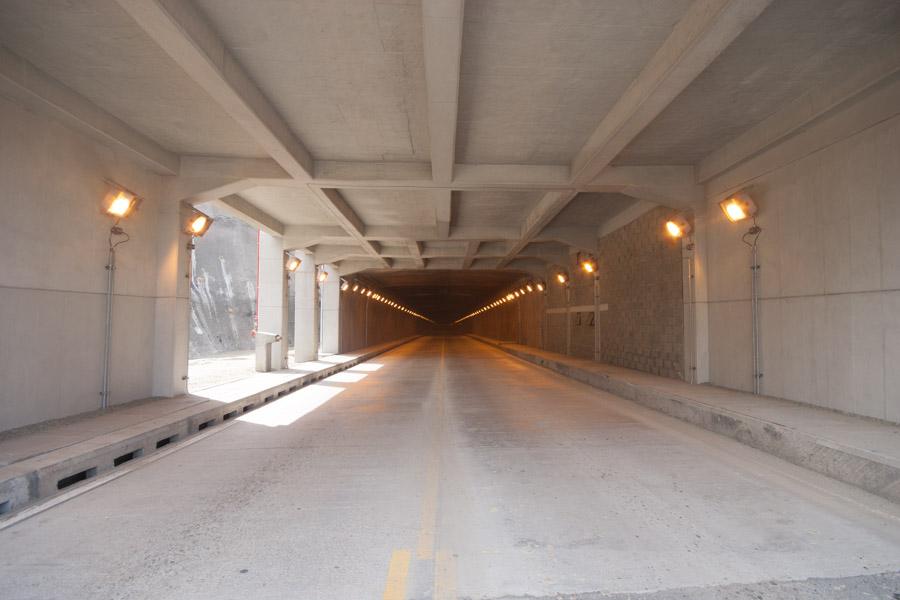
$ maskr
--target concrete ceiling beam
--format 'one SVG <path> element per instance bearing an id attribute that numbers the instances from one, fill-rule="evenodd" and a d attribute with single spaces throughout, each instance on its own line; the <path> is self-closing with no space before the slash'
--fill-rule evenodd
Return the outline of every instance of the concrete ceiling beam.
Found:
<path id="1" fill-rule="evenodd" d="M 449 237 L 452 217 L 452 190 L 448 189 L 442 189 L 432 191 L 435 210 L 436 228 L 438 233 L 438 237 L 445 239 Z"/>
<path id="2" fill-rule="evenodd" d="M 115 0 L 155 42 L 276 161 L 293 177 L 300 180 L 310 180 L 313 172 L 313 161 L 308 151 L 294 135 L 285 121 L 229 51 L 220 37 L 190 0 Z"/>
<path id="3" fill-rule="evenodd" d="M 423 0 L 422 6 L 423 22 L 423 41 L 426 89 L 428 104 L 428 118 L 432 177 L 435 182 L 448 185 L 452 179 L 455 159 L 455 142 L 457 125 L 458 103 L 463 26 L 464 0 Z"/>
<path id="4" fill-rule="evenodd" d="M 411 255 L 416 262 L 418 268 L 425 268 L 426 264 L 422 254 L 422 245 L 420 242 L 413 240 L 408 240 L 407 242 L 410 255 Z"/>
<path id="5" fill-rule="evenodd" d="M 497 268 L 504 268 L 520 252 L 554 219 L 576 194 L 575 190 L 548 191 L 527 216 L 517 240 L 511 246 L 507 254 L 498 263 Z"/>
<path id="6" fill-rule="evenodd" d="M 605 115 L 571 163 L 571 178 L 574 185 L 583 185 L 589 182 L 611 163 L 620 152 L 652 121 L 770 4 L 771 0 L 695 0 L 651 59 L 609 112 Z"/>
<path id="7" fill-rule="evenodd" d="M 280 221 L 248 202 L 238 194 L 230 194 L 212 202 L 221 210 L 234 217 L 243 221 L 252 227 L 262 230 L 276 237 L 284 237 L 285 227 Z"/>
<path id="8" fill-rule="evenodd" d="M 605 192 L 618 192 L 639 199 L 675 207 L 688 207 L 704 198 L 704 188 L 696 182 L 694 166 L 625 166 L 607 167 L 591 180 L 586 189 L 590 191 Z"/>
<path id="9" fill-rule="evenodd" d="M 124 122 L 103 110 L 86 98 L 58 82 L 18 56 L 0 46 L 0 88 L 5 87 L 19 100 L 27 106 L 46 112 L 92 137 L 124 150 L 134 158 L 154 172 L 164 175 L 177 175 L 180 167 L 179 156 L 165 149 Z"/>
<path id="10" fill-rule="evenodd" d="M 481 242 L 477 240 L 472 240 L 467 243 L 464 257 L 462 265 L 462 269 L 470 269 L 478 254 L 478 252 Z"/>
<path id="11" fill-rule="evenodd" d="M 349 245 L 355 243 L 355 239 L 348 235 L 342 227 L 327 225 L 285 225 L 283 237 L 286 249 L 305 249 L 320 244 L 326 244 Z"/>
<path id="12" fill-rule="evenodd" d="M 562 165 L 526 165 L 504 164 L 457 164 L 454 171 L 453 188 L 466 190 L 475 189 L 551 189 L 571 187 L 569 180 L 569 167 Z"/>
<path id="13" fill-rule="evenodd" d="M 365 249 L 367 253 L 379 261 L 383 267 L 390 268 L 390 261 L 380 256 L 377 244 L 365 238 L 366 228 L 364 223 L 342 196 L 338 190 L 313 186 L 309 186 L 310 190 L 317 199 L 322 208 L 337 221 L 339 225 Z"/>
<path id="14" fill-rule="evenodd" d="M 354 259 L 341 261 L 338 266 L 338 271 L 340 276 L 347 276 L 370 269 L 376 269 L 383 268 L 382 264 L 378 259 Z"/>

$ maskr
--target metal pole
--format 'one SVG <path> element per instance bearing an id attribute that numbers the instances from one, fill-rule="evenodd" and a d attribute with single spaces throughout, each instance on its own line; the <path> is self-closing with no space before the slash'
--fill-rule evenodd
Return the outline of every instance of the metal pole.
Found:
<path id="1" fill-rule="evenodd" d="M 571 312 L 570 308 L 571 300 L 571 291 L 570 284 L 566 283 L 565 289 L 566 307 L 566 354 L 567 356 L 571 355 Z"/>
<path id="2" fill-rule="evenodd" d="M 109 401 L 109 390 L 110 368 L 112 315 L 112 303 L 114 282 L 115 262 L 115 248 L 111 245 L 108 252 L 108 261 L 106 266 L 107 272 L 106 316 L 104 355 L 102 369 L 101 409 L 108 409 Z"/>
<path id="3" fill-rule="evenodd" d="M 753 394 L 760 394 L 761 380 L 762 375 L 760 371 L 759 340 L 758 290 L 759 286 L 758 279 L 759 270 L 757 245 L 754 243 L 751 250 L 751 311 L 753 367 Z"/>
<path id="4" fill-rule="evenodd" d="M 601 345 L 599 319 L 599 299 L 600 293 L 599 274 L 595 273 L 593 279 L 593 315 L 594 337 L 594 361 L 600 362 L 601 358 Z"/>

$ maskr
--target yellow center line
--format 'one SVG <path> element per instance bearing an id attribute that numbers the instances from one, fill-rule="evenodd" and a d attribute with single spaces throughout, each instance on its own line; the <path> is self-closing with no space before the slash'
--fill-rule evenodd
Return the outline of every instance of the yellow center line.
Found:
<path id="1" fill-rule="evenodd" d="M 383 600 L 405 600 L 406 584 L 411 556 L 411 551 L 404 549 L 398 549 L 393 552 L 390 563 L 385 587 L 383 595 Z"/>

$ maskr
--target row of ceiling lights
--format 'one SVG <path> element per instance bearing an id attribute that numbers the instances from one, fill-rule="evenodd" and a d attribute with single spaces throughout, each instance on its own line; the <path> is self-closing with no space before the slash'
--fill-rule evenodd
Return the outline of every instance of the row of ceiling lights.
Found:
<path id="1" fill-rule="evenodd" d="M 359 281 L 350 282 L 346 280 L 342 280 L 341 291 L 346 292 L 348 291 L 358 293 L 362 296 L 372 300 L 381 302 L 390 307 L 422 320 L 433 323 L 434 321 L 382 295 L 371 288 L 366 288 Z"/>
<path id="2" fill-rule="evenodd" d="M 505 294 L 488 304 L 456 320 L 454 324 L 460 323 L 468 319 L 509 302 L 514 301 L 534 291 L 541 292 L 545 291 L 545 284 L 541 281 L 529 281 L 523 285 Z"/>

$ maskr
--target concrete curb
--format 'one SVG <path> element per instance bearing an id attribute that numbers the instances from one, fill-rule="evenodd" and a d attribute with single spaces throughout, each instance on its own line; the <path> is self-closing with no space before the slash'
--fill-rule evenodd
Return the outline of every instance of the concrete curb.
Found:
<path id="1" fill-rule="evenodd" d="M 59 486 L 67 480 L 75 479 L 73 485 L 109 471 L 134 459 L 149 455 L 170 444 L 180 442 L 212 426 L 230 420 L 312 383 L 350 368 L 411 341 L 419 336 L 414 336 L 363 349 L 349 360 L 320 370 L 304 374 L 279 384 L 226 403 L 212 400 L 92 438 L 71 445 L 22 460 L 0 468 L 0 514 L 7 517 L 36 501 L 56 495 L 63 489 L 70 490 L 68 485 Z"/>
<path id="2" fill-rule="evenodd" d="M 468 335 L 473 339 L 497 348 L 511 355 L 684 421 L 725 436 L 793 463 L 863 489 L 892 501 L 900 503 L 900 462 L 862 449 L 845 445 L 838 442 L 771 421 L 704 403 L 698 400 L 647 384 L 641 384 L 602 370 L 603 365 L 542 351 L 533 352 L 522 346 L 473 335 Z"/>

